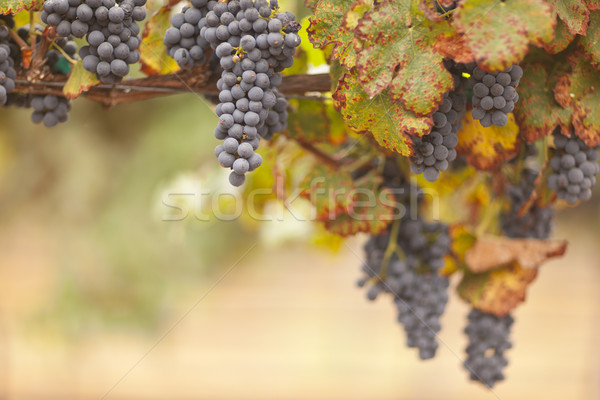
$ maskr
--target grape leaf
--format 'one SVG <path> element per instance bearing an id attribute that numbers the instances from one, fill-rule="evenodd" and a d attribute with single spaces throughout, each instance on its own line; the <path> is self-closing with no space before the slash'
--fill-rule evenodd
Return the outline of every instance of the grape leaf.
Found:
<path id="1" fill-rule="evenodd" d="M 354 67 L 356 62 L 356 52 L 354 48 L 354 35 L 353 31 L 358 19 L 370 6 L 370 1 L 366 0 L 319 0 L 314 10 L 314 14 L 310 19 L 310 24 L 307 30 L 309 38 L 315 48 L 322 48 L 329 44 L 334 44 L 332 56 L 349 69 Z"/>
<path id="2" fill-rule="evenodd" d="M 558 18 L 556 25 L 554 39 L 548 42 L 543 42 L 543 48 L 550 54 L 556 54 L 566 49 L 576 36 L 570 32 L 565 24 Z"/>
<path id="3" fill-rule="evenodd" d="M 600 10 L 600 0 L 586 0 L 587 7 L 591 10 Z"/>
<path id="4" fill-rule="evenodd" d="M 593 65 L 598 69 L 600 69 L 600 11 L 592 11 L 590 18 L 590 23 L 587 32 L 587 36 L 581 37 L 579 43 L 583 49 L 586 55 Z"/>
<path id="5" fill-rule="evenodd" d="M 486 128 L 482 127 L 479 121 L 473 119 L 470 112 L 467 112 L 464 118 L 462 127 L 458 133 L 459 141 L 457 147 L 457 151 L 465 156 L 469 164 L 480 170 L 489 170 L 495 168 L 518 153 L 520 149 L 519 129 L 514 120 L 512 114 L 508 115 L 509 119 L 507 124 L 503 127 L 492 126 Z"/>
<path id="6" fill-rule="evenodd" d="M 325 228 L 331 232 L 343 236 L 347 236 L 359 233 L 378 234 L 386 230 L 390 222 L 396 217 L 393 198 L 393 194 L 387 189 L 379 190 L 369 186 L 365 187 L 357 187 L 353 194 L 354 206 L 350 213 L 339 215 L 334 219 L 325 220 Z"/>
<path id="7" fill-rule="evenodd" d="M 556 101 L 565 108 L 570 107 L 572 111 L 572 122 L 575 134 L 585 142 L 588 146 L 593 147 L 600 145 L 600 77 L 598 73 L 578 51 L 569 55 L 567 59 L 572 68 L 572 73 L 560 76 L 554 89 Z"/>
<path id="8" fill-rule="evenodd" d="M 362 41 L 357 62 L 361 84 L 370 98 L 380 93 L 388 87 L 393 100 L 400 100 L 406 109 L 421 115 L 431 114 L 443 100 L 443 94 L 453 88 L 454 84 L 451 74 L 444 68 L 442 55 L 437 52 L 433 46 L 436 35 L 424 21 L 422 13 L 410 16 L 407 11 L 411 1 L 405 0 L 396 1 L 388 0 L 377 0 L 372 9 L 360 20 L 356 29 L 356 35 Z"/>
<path id="9" fill-rule="evenodd" d="M 417 116 L 413 113 L 404 109 L 401 104 L 391 102 L 389 95 L 386 91 L 370 100 L 359 83 L 357 75 L 352 73 L 345 73 L 338 83 L 338 87 L 333 95 L 334 105 L 341 113 L 347 125 L 358 133 L 371 133 L 379 145 L 402 155 L 407 155 L 411 153 L 410 146 L 412 142 L 410 135 L 421 136 L 429 131 L 432 124 L 431 118 Z"/>
<path id="10" fill-rule="evenodd" d="M 310 143 L 327 141 L 329 136 L 330 128 L 329 118 L 326 111 L 326 105 L 323 101 L 306 99 L 289 99 L 289 113 L 286 132 L 286 136 L 294 139 L 299 138 Z"/>
<path id="11" fill-rule="evenodd" d="M 584 1 L 582 0 L 549 0 L 549 3 L 552 5 L 554 13 L 564 22 L 568 29 L 573 35 L 577 34 L 581 35 L 585 35 L 589 19 L 589 11 Z"/>
<path id="12" fill-rule="evenodd" d="M 564 255 L 567 245 L 567 241 L 555 240 L 521 239 L 514 239 L 503 237 L 496 237 L 489 236 L 478 238 L 472 247 L 466 251 L 465 258 L 465 262 L 470 271 L 475 273 L 479 273 L 517 263 L 524 268 L 536 268 L 549 259 Z"/>
<path id="13" fill-rule="evenodd" d="M 526 290 L 529 285 L 537 276 L 537 268 L 528 269 L 520 267 L 517 262 L 508 266 L 495 270 L 477 274 L 465 273 L 457 288 L 458 295 L 475 308 L 482 311 L 493 314 L 499 317 L 509 314 L 517 305 L 525 300 Z"/>
<path id="14" fill-rule="evenodd" d="M 519 62 L 527 53 L 529 43 L 540 46 L 545 42 L 552 40 L 556 19 L 553 15 L 550 6 L 543 0 L 512 0 L 508 1 L 494 0 L 465 0 L 460 2 L 454 14 L 454 20 L 459 32 L 464 33 L 468 46 L 475 55 L 480 67 L 490 71 L 503 70 L 510 66 Z"/>
<path id="15" fill-rule="evenodd" d="M 557 125 L 564 127 L 568 125 L 571 115 L 571 110 L 567 108 L 563 108 L 555 101 L 552 85 L 545 67 L 543 63 L 528 63 L 523 65 L 524 73 L 518 88 L 519 100 L 516 104 L 514 114 L 519 124 L 522 134 L 526 141 L 530 143 L 540 138 L 551 134 Z"/>
<path id="16" fill-rule="evenodd" d="M 462 63 L 466 64 L 475 61 L 475 57 L 466 44 L 465 35 L 459 34 L 448 36 L 450 35 L 440 34 L 434 44 L 434 47 L 443 57 L 452 59 L 458 63 Z"/>
<path id="17" fill-rule="evenodd" d="M 323 165 L 319 165 L 312 170 L 302 181 L 299 186 L 301 192 L 301 196 L 309 200 L 315 209 L 317 219 L 324 221 L 333 220 L 337 218 L 339 214 L 343 214 L 347 213 L 352 209 L 353 203 L 353 195 L 354 183 L 351 176 L 347 172 L 339 171 L 334 171 L 331 167 Z"/>
<path id="18" fill-rule="evenodd" d="M 91 87 L 97 85 L 99 82 L 96 75 L 84 69 L 82 64 L 82 60 L 78 60 L 72 68 L 68 79 L 63 88 L 63 93 L 67 98 L 72 99 L 76 98 L 83 92 L 87 91 Z"/>
<path id="19" fill-rule="evenodd" d="M 41 10 L 44 2 L 43 0 L 2 0 L 0 3 L 0 14 L 15 14 L 23 10 L 32 10 L 37 11 Z"/>
<path id="20" fill-rule="evenodd" d="M 155 12 L 145 25 L 139 50 L 140 52 L 140 60 L 142 72 L 148 75 L 167 74 L 177 72 L 179 68 L 175 60 L 168 55 L 163 44 L 164 32 L 171 26 L 170 21 L 170 17 L 171 7 L 167 5 Z"/>

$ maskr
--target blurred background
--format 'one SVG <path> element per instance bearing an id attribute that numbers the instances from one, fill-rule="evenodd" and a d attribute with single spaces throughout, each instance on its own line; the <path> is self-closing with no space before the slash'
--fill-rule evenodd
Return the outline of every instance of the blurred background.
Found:
<path id="1" fill-rule="evenodd" d="M 243 218 L 227 221 L 195 215 L 207 204 L 203 192 L 228 194 L 214 202 L 226 212 L 234 211 L 236 191 L 227 185 L 227 173 L 217 165 L 212 152 L 216 142 L 212 134 L 217 119 L 204 99 L 188 94 L 146 101 L 107 110 L 82 98 L 74 102 L 70 121 L 51 131 L 29 122 L 30 110 L 0 109 L 0 274 L 0 399 L 462 399 L 600 399 L 600 345 L 597 337 L 600 326 L 600 246 L 600 209 L 595 202 L 559 215 L 554 236 L 571 240 L 566 257 L 547 263 L 528 293 L 528 301 L 515 312 L 514 347 L 509 353 L 508 380 L 491 391 L 469 381 L 461 363 L 467 339 L 462 334 L 468 307 L 453 295 L 444 318 L 438 357 L 428 362 L 419 361 L 416 352 L 404 347 L 404 334 L 395 320 L 394 306 L 385 298 L 370 304 L 357 286 L 365 236 L 342 242 L 321 233 L 318 227 L 283 214 L 279 221 L 257 222 Z"/>

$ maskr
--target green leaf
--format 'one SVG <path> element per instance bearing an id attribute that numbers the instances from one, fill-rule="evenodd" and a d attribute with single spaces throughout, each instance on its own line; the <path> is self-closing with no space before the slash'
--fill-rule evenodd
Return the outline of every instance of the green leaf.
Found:
<path id="1" fill-rule="evenodd" d="M 518 88 L 519 100 L 516 104 L 514 114 L 518 122 L 522 134 L 527 142 L 532 142 L 540 138 L 551 134 L 557 125 L 565 126 L 568 124 L 571 116 L 571 111 L 560 106 L 556 101 L 554 97 L 552 80 L 550 79 L 544 63 L 537 62 L 523 64 L 524 73 Z"/>
<path id="2" fill-rule="evenodd" d="M 300 184 L 301 196 L 311 201 L 311 203 L 316 210 L 317 218 L 322 221 L 337 219 L 338 215 L 347 213 L 351 210 L 353 203 L 353 196 L 354 183 L 351 176 L 346 172 L 333 170 L 330 166 L 320 165 L 312 170 L 303 180 Z"/>
<path id="3" fill-rule="evenodd" d="M 155 12 L 145 25 L 139 50 L 140 52 L 140 60 L 142 67 L 142 72 L 148 75 L 166 74 L 173 73 L 180 69 L 174 59 L 169 56 L 163 43 L 164 33 L 170 26 L 170 15 L 171 7 L 168 5 Z"/>
<path id="4" fill-rule="evenodd" d="M 91 87 L 97 85 L 99 82 L 95 75 L 89 72 L 83 68 L 82 61 L 79 59 L 72 69 L 68 79 L 63 89 L 63 93 L 67 98 L 72 99 L 77 98 L 82 92 L 86 91 Z"/>
<path id="5" fill-rule="evenodd" d="M 527 52 L 529 43 L 540 46 L 545 42 L 552 40 L 556 20 L 549 5 L 543 0 L 463 0 L 459 5 L 454 15 L 454 20 L 458 30 L 464 34 L 467 44 L 474 54 L 480 66 L 489 71 L 503 70 L 514 64 L 519 63 Z"/>
<path id="6" fill-rule="evenodd" d="M 41 10 L 44 0 L 0 0 L 0 14 L 15 14 L 23 10 L 34 10 L 38 11 Z"/>
<path id="7" fill-rule="evenodd" d="M 550 54 L 554 55 L 566 49 L 568 46 L 574 39 L 576 35 L 571 33 L 567 27 L 562 21 L 563 20 L 558 19 L 556 25 L 554 38 L 549 42 L 545 42 L 542 47 Z M 589 35 L 589 29 L 588 32 Z"/>
<path id="8" fill-rule="evenodd" d="M 421 115 L 431 114 L 442 101 L 444 93 L 452 89 L 454 84 L 451 74 L 443 67 L 443 58 L 433 47 L 436 35 L 425 22 L 422 12 L 412 16 L 408 12 L 409 0 L 379 0 L 374 6 L 359 22 L 356 32 L 357 37 L 362 41 L 362 48 L 358 55 L 357 65 L 362 86 L 371 98 L 380 93 L 388 87 L 393 100 L 400 100 L 406 109 Z"/>
<path id="9" fill-rule="evenodd" d="M 579 44 L 580 44 L 587 56 L 596 68 L 600 68 L 600 11 L 594 11 L 591 13 L 589 26 L 587 30 L 587 35 L 580 38 Z"/>
<path id="10" fill-rule="evenodd" d="M 359 18 L 370 6 L 370 0 L 320 0 L 317 4 L 313 15 L 310 19 L 310 24 L 307 30 L 308 35 L 311 42 L 315 48 L 322 48 L 329 44 L 334 44 L 332 54 L 333 58 L 338 60 L 349 69 L 354 67 L 356 63 L 356 52 L 354 48 L 354 35 L 353 31 Z"/>
<path id="11" fill-rule="evenodd" d="M 575 134 L 583 140 L 588 146 L 593 147 L 600 145 L 600 75 L 578 51 L 569 55 L 568 61 L 572 68 L 572 72 L 560 77 L 554 90 L 556 101 L 564 108 L 570 107 L 572 111 L 572 123 L 574 127 Z"/>
<path id="12" fill-rule="evenodd" d="M 371 99 L 370 99 L 360 84 L 357 75 L 352 73 L 346 73 L 340 80 L 333 96 L 335 107 L 342 115 L 347 125 L 358 133 L 371 133 L 377 142 L 383 147 L 403 155 L 411 154 L 410 146 L 412 142 L 410 135 L 421 136 L 429 132 L 432 125 L 431 118 L 418 116 L 407 110 L 399 103 L 392 102 L 387 90 Z"/>
<path id="13" fill-rule="evenodd" d="M 552 5 L 554 13 L 564 22 L 568 29 L 573 35 L 577 34 L 585 36 L 589 18 L 589 11 L 584 1 L 582 0 L 549 0 L 549 3 Z"/>
<path id="14" fill-rule="evenodd" d="M 311 143 L 318 142 L 328 141 L 330 129 L 330 122 L 326 110 L 326 106 L 325 102 L 319 100 L 299 99 L 289 99 L 289 113 L 287 125 L 286 136 Z"/>

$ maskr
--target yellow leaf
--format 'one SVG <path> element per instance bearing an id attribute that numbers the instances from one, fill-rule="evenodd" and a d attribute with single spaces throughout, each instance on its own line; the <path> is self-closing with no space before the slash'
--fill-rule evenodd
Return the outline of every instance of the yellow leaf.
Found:
<path id="1" fill-rule="evenodd" d="M 480 170 L 487 170 L 494 169 L 505 161 L 515 156 L 519 152 L 520 148 L 519 129 L 512 114 L 508 115 L 508 123 L 503 127 L 492 126 L 486 128 L 482 127 L 479 121 L 473 119 L 468 111 L 463 119 L 463 125 L 458 134 L 459 140 L 456 150 L 465 156 L 469 164 Z"/>

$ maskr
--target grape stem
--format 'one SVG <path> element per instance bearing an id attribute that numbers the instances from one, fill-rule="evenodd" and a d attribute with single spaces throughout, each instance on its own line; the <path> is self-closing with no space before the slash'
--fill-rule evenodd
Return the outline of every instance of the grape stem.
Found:
<path id="1" fill-rule="evenodd" d="M 71 58 L 64 50 L 64 49 L 59 46 L 54 42 L 53 41 L 52 46 L 53 48 L 57 50 L 64 56 L 67 61 L 73 65 L 76 64 L 77 61 Z"/>
<path id="2" fill-rule="evenodd" d="M 330 155 L 319 149 L 312 144 L 308 142 L 301 138 L 295 138 L 295 141 L 305 150 L 312 154 L 321 161 L 330 166 L 336 168 L 338 168 L 353 161 L 347 158 L 338 159 L 334 158 Z"/>

